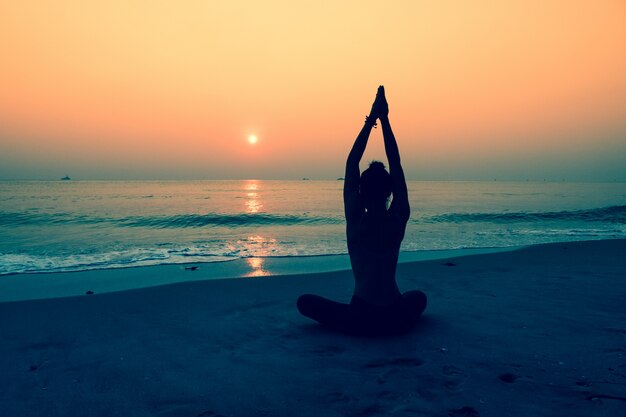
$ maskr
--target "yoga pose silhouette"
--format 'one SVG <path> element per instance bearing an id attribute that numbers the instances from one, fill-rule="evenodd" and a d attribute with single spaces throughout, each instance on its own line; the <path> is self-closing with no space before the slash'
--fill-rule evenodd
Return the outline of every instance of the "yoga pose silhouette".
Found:
<path id="1" fill-rule="evenodd" d="M 374 336 L 406 333 L 410 330 L 426 307 L 427 299 L 422 291 L 411 291 L 401 294 L 395 277 L 400 247 L 410 214 L 407 187 L 397 144 L 390 125 L 384 87 L 380 85 L 370 113 L 347 158 L 343 193 L 347 230 L 348 250 L 355 281 L 354 294 L 349 305 L 333 301 L 317 295 L 307 294 L 300 296 L 297 303 L 300 313 L 338 331 L 353 335 Z M 382 162 L 375 161 L 360 175 L 359 164 L 366 148 L 371 130 L 376 124 L 376 118 L 381 122 L 385 148 L 389 166 L 388 173 Z M 388 198 L 393 195 L 391 203 L 387 209 Z"/>

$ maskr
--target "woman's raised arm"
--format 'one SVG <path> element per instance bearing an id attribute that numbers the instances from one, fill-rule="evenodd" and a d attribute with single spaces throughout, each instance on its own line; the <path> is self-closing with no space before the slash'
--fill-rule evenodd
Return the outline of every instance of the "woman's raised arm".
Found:
<path id="1" fill-rule="evenodd" d="M 377 102 L 379 102 L 378 111 L 378 115 L 381 122 L 385 149 L 389 165 L 389 171 L 392 181 L 392 189 L 393 197 L 392 204 L 390 208 L 404 220 L 408 220 L 410 213 L 410 207 L 408 199 L 408 192 L 404 173 L 401 165 L 399 149 L 388 118 L 388 107 L 383 86 L 381 86 L 377 95 Z"/>
<path id="2" fill-rule="evenodd" d="M 355 210 L 359 210 L 358 201 L 360 174 L 359 164 L 365 151 L 371 130 L 375 125 L 378 117 L 377 110 L 377 102 L 376 99 L 369 114 L 366 118 L 365 123 L 357 137 L 347 158 L 344 180 L 343 197 L 344 195 L 344 205 L 346 217 L 350 217 Z"/>

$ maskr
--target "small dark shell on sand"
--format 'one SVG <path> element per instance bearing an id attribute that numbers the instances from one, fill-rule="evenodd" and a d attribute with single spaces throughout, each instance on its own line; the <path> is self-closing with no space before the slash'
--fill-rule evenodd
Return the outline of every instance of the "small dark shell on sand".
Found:
<path id="1" fill-rule="evenodd" d="M 505 373 L 501 375 L 500 374 L 499 379 L 502 381 L 506 383 L 511 383 L 516 382 L 514 381 L 520 377 L 516 375 L 511 373 Z"/>

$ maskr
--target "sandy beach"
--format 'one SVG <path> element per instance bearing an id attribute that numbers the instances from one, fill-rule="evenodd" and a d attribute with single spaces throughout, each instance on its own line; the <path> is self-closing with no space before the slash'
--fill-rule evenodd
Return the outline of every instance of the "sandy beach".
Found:
<path id="1" fill-rule="evenodd" d="M 517 251 L 399 264 L 398 281 L 402 290 L 421 289 L 429 296 L 429 305 L 418 327 L 408 336 L 380 339 L 355 338 L 332 333 L 299 315 L 294 305 L 298 295 L 309 292 L 348 302 L 352 288 L 351 271 L 303 275 L 185 282 L 135 290 L 61 298 L 0 303 L 0 399 L 2 416 L 331 416 L 622 416 L 626 407 L 626 239 L 531 246 Z M 150 273 L 189 273 L 183 269 L 151 268 Z M 123 274 L 122 270 L 106 270 L 105 274 Z"/>

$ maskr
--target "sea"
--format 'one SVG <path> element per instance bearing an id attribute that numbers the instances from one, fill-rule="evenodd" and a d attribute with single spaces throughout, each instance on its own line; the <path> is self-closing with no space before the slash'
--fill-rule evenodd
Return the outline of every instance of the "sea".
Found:
<path id="1" fill-rule="evenodd" d="M 0 275 L 89 270 L 166 264 L 211 263 L 251 258 L 290 258 L 347 254 L 342 197 L 342 181 L 291 180 L 171 181 L 71 181 L 0 181 Z M 506 248 L 541 243 L 626 237 L 626 183 L 419 181 L 408 181 L 411 214 L 402 248 L 402 253 L 474 248 Z"/>

